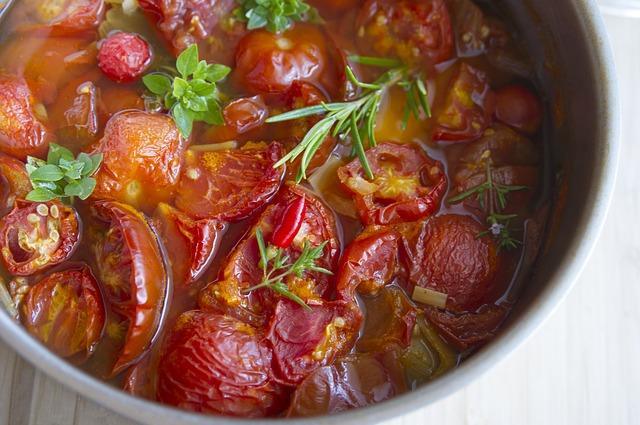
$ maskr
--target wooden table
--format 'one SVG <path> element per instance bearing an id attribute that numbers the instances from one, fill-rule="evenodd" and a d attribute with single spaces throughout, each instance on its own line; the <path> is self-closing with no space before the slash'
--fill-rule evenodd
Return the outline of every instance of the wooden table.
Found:
<path id="1" fill-rule="evenodd" d="M 567 300 L 527 344 L 481 379 L 448 399 L 399 419 L 388 421 L 383 425 L 422 424 L 511 425 L 546 424 L 616 425 L 637 424 L 640 420 L 640 289 L 640 181 L 640 30 L 640 20 L 606 17 L 616 55 L 623 108 L 622 161 L 615 197 L 602 237 L 581 279 Z M 74 393 L 35 370 L 4 344 L 0 343 L 0 424 L 23 425 L 134 425 L 134 423 L 93 403 Z"/>

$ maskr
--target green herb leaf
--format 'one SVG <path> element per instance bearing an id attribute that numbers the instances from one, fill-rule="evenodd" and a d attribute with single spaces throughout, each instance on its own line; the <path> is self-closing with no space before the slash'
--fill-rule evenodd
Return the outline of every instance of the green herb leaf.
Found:
<path id="1" fill-rule="evenodd" d="M 193 74 L 196 70 L 198 66 L 199 60 L 198 48 L 197 44 L 192 44 L 179 55 L 176 62 L 176 68 L 177 70 L 183 78 L 187 78 Z"/>
<path id="2" fill-rule="evenodd" d="M 36 188 L 29 192 L 26 197 L 26 200 L 34 202 L 46 202 L 57 198 L 58 195 L 51 191 L 47 189 L 41 188 Z"/>
<path id="3" fill-rule="evenodd" d="M 311 7 L 302 0 L 237 0 L 239 6 L 234 13 L 237 19 L 247 22 L 247 29 L 251 30 L 261 28 L 265 28 L 271 32 L 275 33 L 279 33 L 291 27 L 294 21 L 307 21 L 311 15 L 315 15 Z"/>
<path id="4" fill-rule="evenodd" d="M 61 180 L 64 176 L 63 171 L 57 165 L 51 164 L 47 164 L 32 171 L 29 176 L 32 181 L 42 181 L 53 182 Z"/>
<path id="5" fill-rule="evenodd" d="M 181 103 L 177 103 L 171 111 L 171 113 L 181 134 L 185 135 L 190 135 L 192 131 L 193 124 L 193 120 L 189 112 Z"/>
<path id="6" fill-rule="evenodd" d="M 172 82 L 170 77 L 166 75 L 158 73 L 148 74 L 143 77 L 143 82 L 147 89 L 153 93 L 159 96 L 163 96 L 170 91 L 172 86 Z"/>
<path id="7" fill-rule="evenodd" d="M 49 147 L 47 158 L 47 162 L 50 164 L 58 164 L 61 158 L 70 161 L 72 161 L 74 157 L 72 152 L 68 149 L 64 147 L 57 144 L 51 143 Z"/>

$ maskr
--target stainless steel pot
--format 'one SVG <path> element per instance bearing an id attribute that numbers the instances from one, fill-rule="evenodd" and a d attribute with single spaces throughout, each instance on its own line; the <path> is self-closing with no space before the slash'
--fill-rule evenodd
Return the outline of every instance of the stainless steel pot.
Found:
<path id="1" fill-rule="evenodd" d="M 558 213 L 558 223 L 552 239 L 532 278 L 527 284 L 520 301 L 499 335 L 489 344 L 454 371 L 417 390 L 377 405 L 329 417 L 293 420 L 267 420 L 263 422 L 286 422 L 292 424 L 370 424 L 426 406 L 460 389 L 501 361 L 532 334 L 560 303 L 578 277 L 601 231 L 614 183 L 617 158 L 618 101 L 616 96 L 614 67 L 602 22 L 595 2 L 590 0 L 501 0 L 527 42 L 552 105 L 554 128 L 552 132 L 554 157 L 561 165 L 567 177 L 566 207 Z M 3 312 L 0 316 L 0 336 L 10 345 L 37 367 L 84 396 L 140 422 L 157 425 L 247 424 L 256 422 L 193 414 L 132 397 L 87 375 L 50 352 L 33 339 Z"/>

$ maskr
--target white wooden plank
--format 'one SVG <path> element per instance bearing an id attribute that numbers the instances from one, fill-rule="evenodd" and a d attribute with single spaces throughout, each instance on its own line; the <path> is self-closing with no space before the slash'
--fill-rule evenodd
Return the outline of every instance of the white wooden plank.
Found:
<path id="1" fill-rule="evenodd" d="M 41 372 L 36 372 L 33 387 L 33 396 L 29 421 L 29 425 L 70 425 L 75 423 L 75 411 L 77 399 L 77 395 L 65 387 L 54 381 Z"/>
<path id="2" fill-rule="evenodd" d="M 78 398 L 78 402 L 76 406 L 76 410 L 75 425 L 82 425 L 89 424 L 94 425 L 138 425 L 137 423 L 121 417 L 103 407 L 83 398 Z"/>

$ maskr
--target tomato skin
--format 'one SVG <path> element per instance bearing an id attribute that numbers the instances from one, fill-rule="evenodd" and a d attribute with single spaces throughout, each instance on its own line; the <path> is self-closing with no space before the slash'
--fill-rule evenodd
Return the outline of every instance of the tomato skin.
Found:
<path id="1" fill-rule="evenodd" d="M 90 36 L 94 34 L 103 18 L 105 10 L 105 0 L 67 0 L 62 2 L 55 0 L 34 1 L 24 2 L 24 7 L 18 8 L 16 15 L 18 21 L 18 30 L 25 31 L 39 31 L 56 36 Z"/>
<path id="2" fill-rule="evenodd" d="M 99 43 L 98 66 L 108 78 L 118 83 L 128 83 L 138 79 L 145 73 L 152 61 L 152 55 L 151 48 L 147 41 L 135 33 L 115 32 L 110 35 Z"/>
<path id="3" fill-rule="evenodd" d="M 478 237 L 486 228 L 469 216 L 449 214 L 435 217 L 425 222 L 406 225 L 400 230 L 403 235 L 401 260 L 406 274 L 406 283 L 409 294 L 413 293 L 413 287 L 418 286 L 428 288 L 448 295 L 446 309 L 453 312 L 463 312 L 474 311 L 486 302 L 489 295 L 493 295 L 499 264 L 499 259 L 495 241 L 489 236 Z"/>
<path id="4" fill-rule="evenodd" d="M 159 367 L 157 399 L 161 402 L 192 411 L 240 417 L 260 417 L 276 415 L 286 407 L 288 401 L 287 390 L 270 378 L 271 354 L 269 349 L 261 340 L 261 336 L 257 329 L 230 317 L 201 311 L 189 311 L 180 316 L 165 345 Z"/>
<path id="5" fill-rule="evenodd" d="M 42 157 L 46 154 L 52 135 L 37 117 L 33 109 L 35 100 L 23 79 L 6 75 L 0 73 L 0 151 L 24 161 L 28 155 Z"/>
<path id="6" fill-rule="evenodd" d="M 17 200 L 15 208 L 0 221 L 0 250 L 5 267 L 12 274 L 18 276 L 28 276 L 66 261 L 75 252 L 80 240 L 80 220 L 76 210 L 57 201 L 50 201 L 45 203 Z"/>
<path id="7" fill-rule="evenodd" d="M 175 288 L 184 288 L 199 279 L 211 263 L 218 249 L 224 229 L 223 225 L 212 219 L 193 220 L 185 214 L 167 204 L 160 203 L 153 217 L 158 225 L 159 232 L 166 248 L 173 275 L 173 280 Z"/>
<path id="8" fill-rule="evenodd" d="M 473 57 L 481 55 L 491 49 L 502 48 L 508 44 L 510 38 L 507 30 L 502 23 L 490 17 L 486 16 L 482 9 L 471 0 L 454 0 L 449 3 L 453 23 L 454 23 L 456 38 L 457 52 L 460 57 Z"/>
<path id="9" fill-rule="evenodd" d="M 167 115 L 137 111 L 126 111 L 113 116 L 107 123 L 103 137 L 94 151 L 104 153 L 103 162 L 96 176 L 97 183 L 95 191 L 92 195 L 92 199 L 110 199 L 127 203 L 146 211 L 152 211 L 156 204 L 170 200 L 177 185 L 182 167 L 182 158 L 186 145 L 185 141 L 181 136 L 172 118 Z"/>
<path id="10" fill-rule="evenodd" d="M 273 142 L 268 145 L 251 143 L 240 149 L 197 153 L 190 150 L 185 155 L 185 163 L 177 193 L 175 204 L 179 209 L 196 218 L 212 218 L 224 221 L 237 221 L 245 218 L 256 212 L 274 197 L 280 187 L 284 173 L 284 167 L 274 168 L 273 165 L 283 156 L 283 149 L 279 143 Z"/>
<path id="11" fill-rule="evenodd" d="M 369 0 L 361 7 L 357 22 L 359 41 L 361 48 L 377 56 L 391 57 L 395 56 L 410 64 L 423 63 L 434 65 L 452 58 L 454 51 L 453 33 L 450 18 L 444 0 Z"/>
<path id="12" fill-rule="evenodd" d="M 357 159 L 338 170 L 338 176 L 342 184 L 352 195 L 362 222 L 367 225 L 378 224 L 394 224 L 422 219 L 434 213 L 438 208 L 447 186 L 446 174 L 441 163 L 430 158 L 416 145 L 404 145 L 386 142 L 366 151 L 366 155 L 374 177 L 373 181 L 368 182 L 361 164 Z"/>
<path id="13" fill-rule="evenodd" d="M 429 307 L 425 311 L 426 316 L 431 323 L 435 326 L 443 337 L 457 348 L 462 351 L 480 346 L 493 337 L 507 315 L 509 310 L 506 306 L 499 306 L 490 304 L 481 307 L 477 312 L 473 312 L 458 314 L 452 312 Z"/>
<path id="14" fill-rule="evenodd" d="M 322 16 L 338 16 L 342 13 L 348 12 L 351 9 L 357 6 L 362 0 L 309 0 L 308 3 L 313 6 L 320 10 Z"/>
<path id="15" fill-rule="evenodd" d="M 84 147 L 97 140 L 100 129 L 101 116 L 99 109 L 100 104 L 99 91 L 89 75 L 89 78 L 81 78 L 73 80 L 60 91 L 56 103 L 51 107 L 49 115 L 51 120 L 56 126 L 56 134 L 58 138 L 65 141 L 67 147 Z"/>
<path id="16" fill-rule="evenodd" d="M 487 74 L 465 63 L 461 63 L 451 83 L 443 110 L 436 114 L 437 125 L 434 130 L 433 141 L 460 142 L 474 140 L 481 136 L 485 130 L 491 123 L 495 107 L 495 96 L 488 83 Z"/>
<path id="17" fill-rule="evenodd" d="M 4 154 L 0 153 L 0 217 L 2 217 L 11 211 L 15 205 L 16 199 L 24 199 L 28 193 L 32 190 L 32 186 L 23 162 Z"/>
<path id="18" fill-rule="evenodd" d="M 266 338 L 273 350 L 273 362 L 276 379 L 281 383 L 294 386 L 299 384 L 309 373 L 318 368 L 332 363 L 335 358 L 348 353 L 355 343 L 362 320 L 362 314 L 355 303 L 337 302 L 331 302 L 319 304 L 310 304 L 310 311 L 289 300 L 281 300 L 277 305 L 267 332 Z"/>
<path id="19" fill-rule="evenodd" d="M 274 34 L 266 30 L 255 30 L 248 33 L 239 43 L 236 50 L 236 67 L 234 71 L 235 77 L 245 88 L 254 93 L 274 94 L 283 93 L 296 81 L 318 82 L 329 65 L 325 36 L 316 27 L 304 24 L 298 24 L 281 34 Z"/>
<path id="20" fill-rule="evenodd" d="M 92 245 L 98 267 L 98 273 L 107 299 L 113 310 L 129 319 L 129 326 L 123 347 L 112 369 L 112 376 L 115 376 L 137 361 L 150 347 L 156 339 L 164 319 L 165 305 L 168 301 L 171 288 L 169 278 L 159 242 L 154 231 L 150 226 L 143 215 L 128 205 L 111 201 L 96 201 L 91 208 L 92 216 L 96 221 L 92 236 Z"/>
<path id="21" fill-rule="evenodd" d="M 514 84 L 503 87 L 496 91 L 496 101 L 495 114 L 497 119 L 512 127 L 529 134 L 533 134 L 537 132 L 542 122 L 543 108 L 537 95 L 527 88 L 519 84 Z"/>
<path id="22" fill-rule="evenodd" d="M 268 116 L 268 109 L 262 96 L 256 96 L 237 99 L 225 106 L 223 113 L 226 125 L 236 134 L 242 134 L 259 127 L 263 125 Z"/>
<path id="23" fill-rule="evenodd" d="M 65 357 L 79 356 L 78 360 L 84 360 L 92 354 L 103 333 L 105 321 L 105 310 L 99 286 L 89 267 L 85 264 L 80 264 L 67 269 L 50 274 L 39 281 L 30 288 L 21 305 L 21 321 L 27 330 L 60 356 Z"/>

